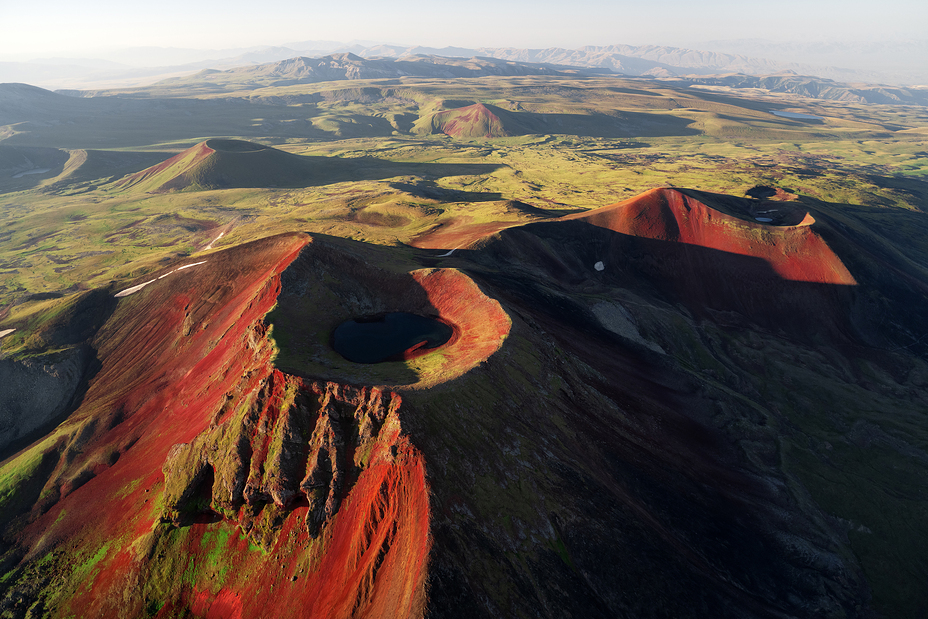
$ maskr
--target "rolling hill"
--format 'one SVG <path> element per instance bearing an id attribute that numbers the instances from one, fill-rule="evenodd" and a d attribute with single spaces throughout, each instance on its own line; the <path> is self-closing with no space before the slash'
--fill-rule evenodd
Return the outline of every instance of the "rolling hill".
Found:
<path id="1" fill-rule="evenodd" d="M 22 122 L 26 120 L 53 120 L 81 113 L 94 107 L 94 103 L 79 100 L 41 88 L 21 83 L 1 83 L 0 88 L 0 126 Z"/>
<path id="2" fill-rule="evenodd" d="M 427 134 L 440 133 L 454 137 L 473 138 L 483 137 L 488 138 L 504 137 L 521 134 L 524 130 L 519 122 L 511 116 L 498 108 L 479 103 L 473 105 L 447 110 L 439 111 L 418 120 L 413 127 L 414 132 Z"/>
<path id="3" fill-rule="evenodd" d="M 789 74 L 784 74 L 753 76 L 740 74 L 709 77 L 698 77 L 688 76 L 680 80 L 688 84 L 707 86 L 722 86 L 734 89 L 759 89 L 774 93 L 784 93 L 814 99 L 872 104 L 928 106 L 928 88 L 909 88 L 861 83 L 849 84 L 821 78 Z"/>
<path id="4" fill-rule="evenodd" d="M 221 189 L 237 187 L 286 187 L 303 186 L 315 177 L 311 161 L 267 146 L 240 140 L 210 139 L 188 149 L 161 163 L 126 177 L 116 183 L 117 187 L 128 190 L 161 193 L 175 191 Z"/>

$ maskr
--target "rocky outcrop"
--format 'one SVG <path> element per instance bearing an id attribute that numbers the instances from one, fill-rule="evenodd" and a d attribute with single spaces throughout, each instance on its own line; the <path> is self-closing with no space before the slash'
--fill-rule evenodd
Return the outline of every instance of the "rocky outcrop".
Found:
<path id="1" fill-rule="evenodd" d="M 64 355 L 47 356 L 26 360 L 0 359 L 0 384 L 3 388 L 0 392 L 0 451 L 16 440 L 24 437 L 57 419 L 71 407 L 84 377 L 91 355 L 87 348 L 77 348 Z"/>
<path id="2" fill-rule="evenodd" d="M 240 403 L 231 398 L 225 409 L 227 419 L 212 426 L 190 443 L 177 444 L 170 450 L 163 467 L 165 486 L 162 519 L 179 524 L 200 514 L 212 512 L 240 522 L 242 529 L 258 543 L 270 544 L 279 525 L 264 526 L 257 516 L 267 504 L 281 514 L 291 511 L 295 505 L 308 505 L 305 527 L 313 537 L 337 513 L 341 501 L 360 474 L 370 464 L 375 445 L 381 439 L 380 430 L 388 419 L 398 426 L 399 395 L 374 388 L 354 388 L 333 383 L 308 382 L 275 370 L 264 379 L 259 388 Z"/>

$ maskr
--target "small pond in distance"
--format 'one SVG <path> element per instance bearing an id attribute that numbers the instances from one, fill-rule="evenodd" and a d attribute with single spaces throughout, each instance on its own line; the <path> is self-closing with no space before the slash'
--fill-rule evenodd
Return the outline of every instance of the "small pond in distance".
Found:
<path id="1" fill-rule="evenodd" d="M 340 324 L 333 332 L 333 349 L 351 362 L 369 364 L 402 359 L 406 353 L 422 349 L 433 349 L 446 343 L 453 335 L 452 327 L 439 320 L 406 312 L 395 312 L 368 318 L 351 319 Z"/>

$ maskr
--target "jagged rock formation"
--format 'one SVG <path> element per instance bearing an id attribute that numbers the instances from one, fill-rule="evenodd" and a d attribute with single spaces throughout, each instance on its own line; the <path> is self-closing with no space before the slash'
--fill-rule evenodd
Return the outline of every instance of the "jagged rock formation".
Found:
<path id="1" fill-rule="evenodd" d="M 380 434 L 385 424 L 396 430 L 400 427 L 399 415 L 400 397 L 377 388 L 354 388 L 333 383 L 308 383 L 299 378 L 275 371 L 264 379 L 257 389 L 243 396 L 244 402 L 231 398 L 217 416 L 222 420 L 188 444 L 177 444 L 169 451 L 163 467 L 165 481 L 163 519 L 180 525 L 190 513 L 212 509 L 240 522 L 242 529 L 257 543 L 270 546 L 274 530 L 255 529 L 255 517 L 263 504 L 273 503 L 279 513 L 291 512 L 295 503 L 307 503 L 306 529 L 315 538 L 322 526 L 333 518 L 345 493 L 349 492 L 361 472 L 370 465 L 372 455 L 395 450 L 396 431 Z M 209 505 L 191 505 L 203 483 L 212 484 L 207 490 Z"/>

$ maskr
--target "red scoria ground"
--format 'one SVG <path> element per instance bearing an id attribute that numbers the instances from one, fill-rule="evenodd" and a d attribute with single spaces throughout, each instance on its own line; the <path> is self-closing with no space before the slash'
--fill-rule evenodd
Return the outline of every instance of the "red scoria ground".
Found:
<path id="1" fill-rule="evenodd" d="M 206 142 L 202 142 L 162 162 L 127 177 L 118 184 L 122 187 L 128 188 L 153 178 L 174 166 L 184 169 L 189 169 L 193 167 L 198 163 L 205 160 L 216 151 L 207 146 Z"/>
<path id="2" fill-rule="evenodd" d="M 491 138 L 508 136 L 509 134 L 505 129 L 500 118 L 484 105 L 479 103 L 466 107 L 436 113 L 434 122 L 438 123 L 443 133 L 453 137 L 482 137 Z"/>
<path id="3" fill-rule="evenodd" d="M 319 532 L 311 534 L 304 525 L 309 507 L 304 499 L 281 509 L 276 538 L 262 551 L 240 532 L 235 512 L 225 521 L 210 511 L 179 527 L 165 519 L 163 466 L 172 448 L 218 428 L 261 393 L 271 394 L 261 403 L 260 418 L 277 419 L 288 388 L 314 395 L 307 383 L 273 369 L 274 348 L 262 320 L 280 292 L 280 274 L 310 240 L 306 235 L 290 233 L 209 255 L 205 264 L 177 272 L 124 299 L 95 340 L 102 366 L 79 408 L 57 433 L 60 440 L 46 449 L 52 457 L 62 454 L 20 539 L 29 559 L 63 550 L 82 560 L 95 554 L 103 558 L 79 577 L 75 571 L 56 603 L 61 616 L 104 617 L 138 616 L 153 612 L 160 617 L 174 617 L 189 611 L 199 617 L 414 616 L 423 614 L 426 563 L 430 543 L 428 493 L 422 456 L 402 433 L 398 418 L 391 412 L 380 429 L 364 467 L 341 492 L 341 507 Z M 334 384 L 321 391 L 326 398 L 342 397 L 343 389 Z M 222 578 L 210 570 L 218 561 L 222 568 Z"/>
<path id="4" fill-rule="evenodd" d="M 725 214 L 677 190 L 657 188 L 623 202 L 565 218 L 585 221 L 596 226 L 636 237 L 669 241 L 708 248 L 764 260 L 780 278 L 786 280 L 832 284 L 855 285 L 855 280 L 839 258 L 812 228 L 815 221 L 809 214 L 798 226 L 771 226 L 744 220 Z"/>

